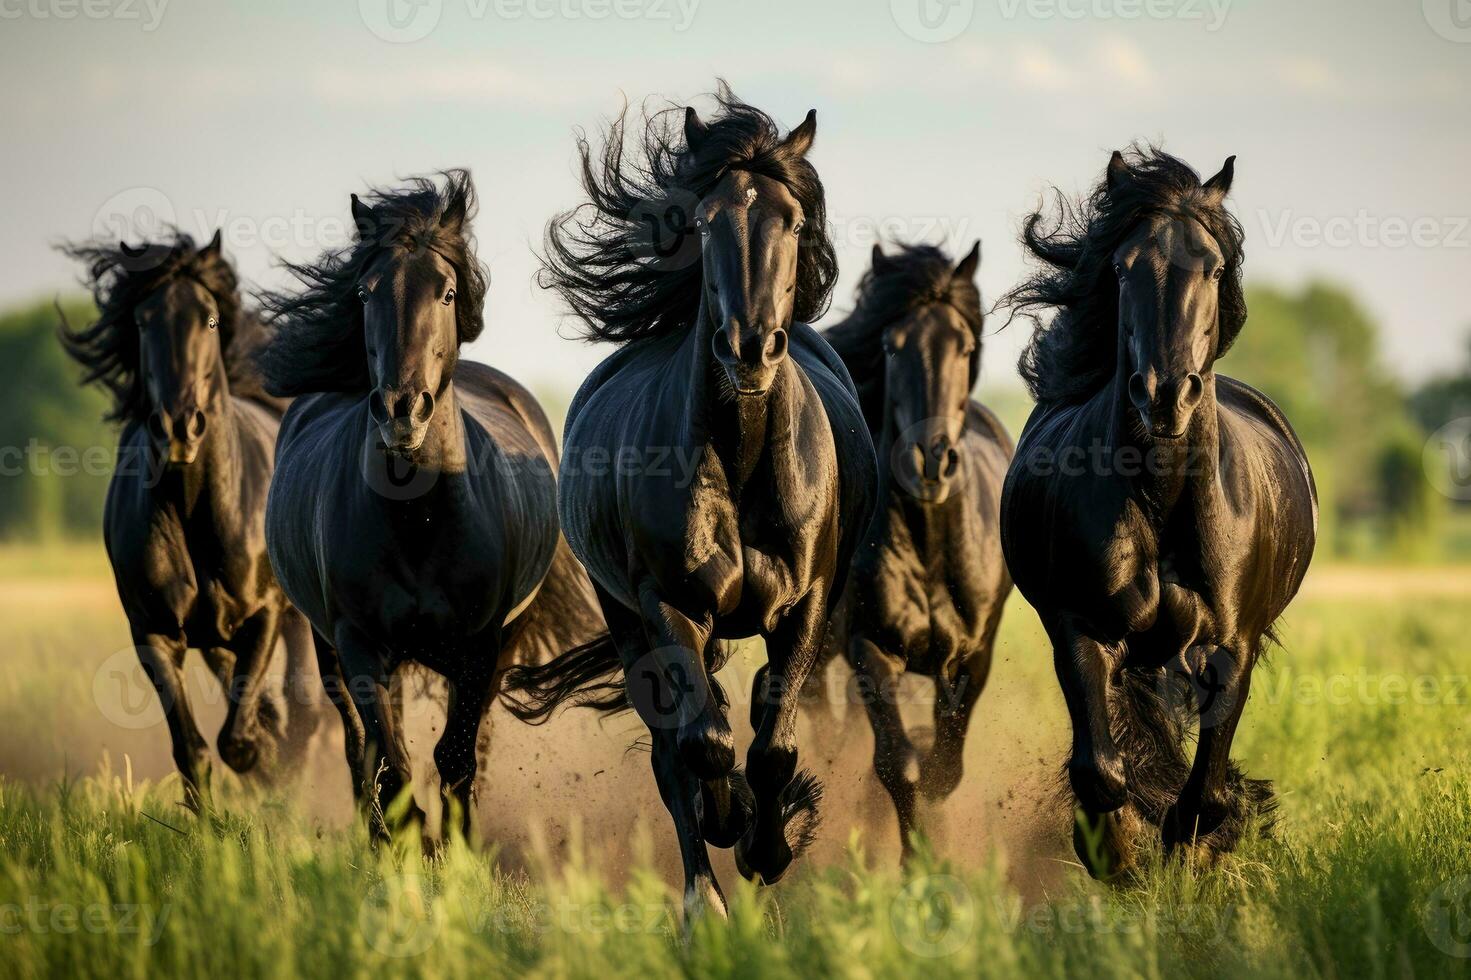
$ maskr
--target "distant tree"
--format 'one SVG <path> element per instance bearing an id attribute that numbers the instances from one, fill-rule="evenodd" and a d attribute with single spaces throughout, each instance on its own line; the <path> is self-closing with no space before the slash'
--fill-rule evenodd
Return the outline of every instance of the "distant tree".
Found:
<path id="1" fill-rule="evenodd" d="M 79 385 L 79 369 L 66 356 L 56 338 L 58 313 L 52 302 L 42 302 L 0 316 L 0 539 L 44 539 L 68 533 L 95 533 L 101 524 L 101 513 L 116 443 L 116 431 L 101 421 L 107 403 L 100 393 Z M 72 323 L 85 323 L 94 314 L 89 302 L 72 300 L 62 305 Z"/>
<path id="2" fill-rule="evenodd" d="M 1357 529 L 1367 525 L 1426 533 L 1436 511 L 1423 497 L 1430 491 L 1418 461 L 1409 466 L 1410 453 L 1424 443 L 1419 425 L 1409 411 L 1405 395 L 1380 358 L 1376 322 L 1348 291 L 1334 285 L 1315 281 L 1294 294 L 1274 287 L 1252 287 L 1248 292 L 1249 320 L 1235 346 L 1221 362 L 1220 371 L 1260 388 L 1280 405 L 1303 441 L 1318 478 L 1325 525 L 1324 541 L 1340 551 L 1350 550 Z"/>
<path id="3" fill-rule="evenodd" d="M 1468 331 L 1465 359 L 1456 372 L 1433 378 L 1421 386 L 1413 395 L 1410 402 L 1412 411 L 1422 427 L 1428 432 L 1433 432 L 1454 419 L 1471 417 L 1471 331 Z"/>

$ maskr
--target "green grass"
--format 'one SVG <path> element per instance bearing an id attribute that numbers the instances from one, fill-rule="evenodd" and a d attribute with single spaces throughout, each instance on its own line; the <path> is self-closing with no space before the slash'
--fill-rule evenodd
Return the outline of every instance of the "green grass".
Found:
<path id="1" fill-rule="evenodd" d="M 8 730 L 0 743 L 0 976 L 456 976 L 655 977 L 796 975 L 1109 976 L 1436 977 L 1469 972 L 1454 943 L 1471 944 L 1471 742 L 1471 608 L 1464 593 L 1440 596 L 1324 590 L 1300 598 L 1285 623 L 1285 646 L 1257 676 L 1236 751 L 1250 773 L 1275 778 L 1283 799 L 1279 831 L 1209 871 L 1156 861 L 1131 889 L 1098 886 L 1066 864 L 1066 818 L 1024 801 L 1012 819 L 1036 824 L 1035 844 L 1023 848 L 1016 833 L 937 840 L 936 852 L 903 876 L 892 866 L 893 841 L 836 805 L 829 810 L 827 847 L 779 887 L 760 891 L 723 872 L 732 917 L 684 926 L 669 864 L 667 819 L 645 790 L 622 876 L 607 873 L 611 813 L 582 813 L 582 837 L 478 854 L 458 845 L 430 861 L 413 848 L 372 851 L 352 822 L 315 814 L 299 785 L 254 790 L 225 782 L 217 817 L 200 821 L 182 810 L 154 728 L 131 733 L 97 722 L 90 667 L 124 644 L 114 605 L 73 585 L 53 602 L 0 599 L 5 638 L 0 710 Z M 1062 715 L 1034 616 L 1017 600 L 1007 614 L 995 678 L 979 710 L 991 713 L 972 740 L 966 786 L 1011 779 L 991 757 L 1007 753 L 1039 785 L 1060 761 Z M 535 793 L 529 783 L 490 788 L 512 797 Z M 651 782 L 644 761 L 633 760 L 630 778 Z"/>

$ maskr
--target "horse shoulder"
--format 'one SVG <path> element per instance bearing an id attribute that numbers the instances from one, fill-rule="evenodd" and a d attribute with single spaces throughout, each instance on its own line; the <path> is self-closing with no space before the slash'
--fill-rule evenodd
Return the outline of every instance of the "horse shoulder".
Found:
<path id="1" fill-rule="evenodd" d="M 1283 413 L 1270 398 L 1258 390 L 1233 378 L 1217 375 L 1217 401 L 1222 414 L 1229 421 L 1221 428 L 1226 436 L 1241 438 L 1241 429 L 1230 424 L 1237 421 L 1246 424 L 1255 444 L 1267 449 L 1277 462 L 1280 472 L 1275 475 L 1299 486 L 1310 506 L 1314 532 L 1318 521 L 1318 502 L 1315 482 L 1305 449 Z"/>

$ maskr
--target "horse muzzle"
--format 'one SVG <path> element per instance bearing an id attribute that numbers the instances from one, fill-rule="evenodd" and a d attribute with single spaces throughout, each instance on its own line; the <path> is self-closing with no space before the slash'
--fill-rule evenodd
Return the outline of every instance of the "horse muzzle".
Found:
<path id="1" fill-rule="evenodd" d="M 396 455 L 406 455 L 416 451 L 422 446 L 427 434 L 428 422 L 405 418 L 397 418 L 378 423 L 379 435 L 385 452 Z"/>

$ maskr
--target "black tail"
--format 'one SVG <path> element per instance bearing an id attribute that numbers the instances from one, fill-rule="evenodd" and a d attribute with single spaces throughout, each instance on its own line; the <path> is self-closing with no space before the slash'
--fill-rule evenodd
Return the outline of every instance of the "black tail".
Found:
<path id="1" fill-rule="evenodd" d="M 611 637 L 606 634 L 575 647 L 547 662 L 539 665 L 519 664 L 506 669 L 503 699 L 509 711 L 520 720 L 535 724 L 543 723 L 563 704 L 569 703 L 611 714 L 629 709 L 622 674 L 622 663 Z"/>

